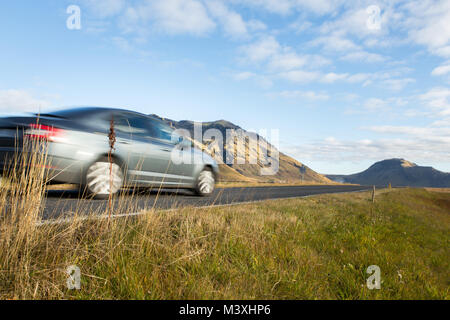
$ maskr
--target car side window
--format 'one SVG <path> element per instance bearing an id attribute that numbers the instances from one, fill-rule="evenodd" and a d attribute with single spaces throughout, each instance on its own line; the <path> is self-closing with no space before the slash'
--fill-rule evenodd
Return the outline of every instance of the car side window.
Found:
<path id="1" fill-rule="evenodd" d="M 174 129 L 173 129 L 169 126 L 161 122 L 156 120 L 150 119 L 152 130 L 153 137 L 164 141 L 165 142 L 175 144 L 179 142 L 179 136 L 174 133 Z"/>
<path id="2" fill-rule="evenodd" d="M 176 144 L 179 143 L 180 139 L 178 135 L 174 134 L 174 129 L 160 121 L 154 119 L 132 115 L 123 114 L 114 115 L 114 125 L 117 136 L 128 139 L 156 139 L 166 143 Z"/>
<path id="3" fill-rule="evenodd" d="M 122 137 L 131 139 L 136 138 L 147 138 L 150 134 L 150 130 L 148 121 L 142 117 L 133 116 L 127 117 L 123 115 L 119 115 L 114 117 L 114 127 L 117 135 Z"/>

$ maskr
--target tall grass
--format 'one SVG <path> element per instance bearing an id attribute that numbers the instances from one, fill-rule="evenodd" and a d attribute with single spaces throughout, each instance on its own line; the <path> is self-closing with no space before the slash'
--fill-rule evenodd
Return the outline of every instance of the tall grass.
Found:
<path id="1" fill-rule="evenodd" d="M 370 193 L 319 196 L 307 199 L 282 200 L 218 208 L 175 208 L 170 211 L 149 210 L 142 216 L 105 219 L 81 219 L 85 212 L 73 212 L 71 218 L 63 223 L 42 223 L 42 206 L 45 201 L 45 189 L 46 171 L 42 166 L 46 161 L 44 153 L 35 152 L 22 155 L 10 175 L 10 188 L 0 190 L 0 298 L 9 299 L 318 299 L 449 299 L 449 258 L 450 194 L 428 192 L 424 190 L 396 190 L 378 193 L 375 204 L 370 201 Z M 379 265 L 382 273 L 382 290 L 369 290 L 366 286 L 366 268 L 373 264 Z M 113 204 L 112 214 L 135 211 L 135 196 L 124 191 Z M 76 264 L 81 270 L 81 290 L 70 290 L 66 287 L 67 267 Z M 93 215 L 109 215 L 106 207 L 103 212 L 89 212 Z"/>
<path id="2" fill-rule="evenodd" d="M 23 144 L 24 152 L 17 154 L 11 159 L 5 175 L 10 188 L 0 190 L 0 205 L 2 209 L 0 219 L 0 256 L 1 282 L 2 286 L 14 287 L 14 291 L 22 292 L 28 286 L 32 264 L 31 257 L 37 241 L 37 224 L 40 214 L 44 197 L 44 184 L 46 171 L 44 166 L 47 162 L 44 144 L 37 142 L 25 140 Z"/>
<path id="3" fill-rule="evenodd" d="M 86 259 L 95 259 L 97 264 L 103 260 L 102 256 L 115 249 L 120 248 L 124 236 L 130 232 L 128 220 L 136 220 L 132 217 L 123 217 L 120 221 L 110 218 L 123 213 L 138 211 L 136 198 L 138 189 L 135 185 L 128 189 L 122 189 L 117 196 L 110 196 L 109 205 L 104 208 L 83 212 L 80 205 L 72 212 L 68 213 L 69 217 L 52 221 L 44 220 L 43 213 L 46 196 L 46 185 L 50 180 L 47 168 L 51 166 L 51 162 L 47 156 L 47 145 L 45 141 L 25 138 L 22 142 L 16 141 L 17 146 L 20 142 L 23 152 L 18 152 L 9 160 L 1 181 L 0 192 L 0 298 L 28 299 L 33 298 L 65 298 L 67 293 L 65 285 L 68 275 L 66 271 L 68 266 L 77 264 Z M 88 196 L 84 190 L 80 189 L 81 197 Z"/>

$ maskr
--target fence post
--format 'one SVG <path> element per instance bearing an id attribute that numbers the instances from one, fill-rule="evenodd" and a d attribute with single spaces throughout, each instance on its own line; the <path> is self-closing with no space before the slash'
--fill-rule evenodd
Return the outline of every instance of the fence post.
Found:
<path id="1" fill-rule="evenodd" d="M 374 184 L 372 194 L 372 201 L 374 204 L 375 200 L 375 193 L 376 189 Z"/>

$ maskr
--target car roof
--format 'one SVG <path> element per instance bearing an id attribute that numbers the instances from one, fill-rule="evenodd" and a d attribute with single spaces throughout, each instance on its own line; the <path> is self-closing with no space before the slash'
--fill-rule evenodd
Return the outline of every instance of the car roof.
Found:
<path id="1" fill-rule="evenodd" d="M 50 115 L 64 118 L 79 117 L 83 118 L 87 117 L 91 117 L 97 114 L 108 113 L 115 112 L 113 113 L 123 112 L 130 113 L 141 116 L 148 117 L 150 116 L 135 111 L 123 109 L 115 108 L 102 107 L 92 106 L 80 106 L 78 107 L 73 107 L 47 112 L 40 115 L 43 116 Z"/>

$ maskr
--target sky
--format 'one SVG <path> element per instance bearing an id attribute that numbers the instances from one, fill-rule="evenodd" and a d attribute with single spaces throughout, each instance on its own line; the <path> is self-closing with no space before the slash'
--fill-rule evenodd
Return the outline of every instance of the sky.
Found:
<path id="1" fill-rule="evenodd" d="M 70 106 L 88 105 L 124 108 L 177 120 L 211 121 L 225 118 L 247 130 L 279 130 L 279 149 L 320 173 L 350 174 L 364 170 L 374 162 L 390 158 L 403 158 L 421 165 L 432 166 L 441 171 L 450 172 L 450 1 L 411 0 L 407 1 L 275 0 L 223 0 L 17 0 L 0 2 L 0 113 L 35 112 Z"/>

